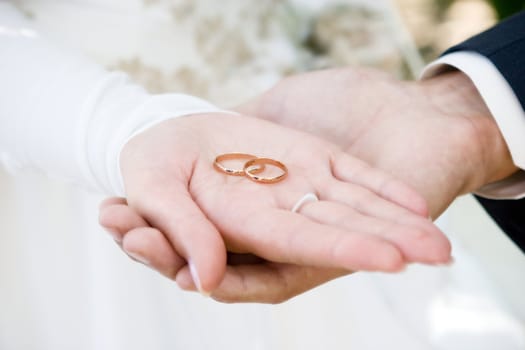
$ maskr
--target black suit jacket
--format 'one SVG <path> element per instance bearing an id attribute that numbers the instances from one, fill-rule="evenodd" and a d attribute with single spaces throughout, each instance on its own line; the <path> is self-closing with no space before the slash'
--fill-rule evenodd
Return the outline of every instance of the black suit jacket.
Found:
<path id="1" fill-rule="evenodd" d="M 502 22 L 496 26 L 450 49 L 446 53 L 461 51 L 474 51 L 488 58 L 497 68 L 510 85 L 518 98 L 525 111 L 525 11 Z M 521 249 L 525 252 L 525 199 L 517 200 L 493 200 L 477 197 L 478 200 L 497 223 Z"/>

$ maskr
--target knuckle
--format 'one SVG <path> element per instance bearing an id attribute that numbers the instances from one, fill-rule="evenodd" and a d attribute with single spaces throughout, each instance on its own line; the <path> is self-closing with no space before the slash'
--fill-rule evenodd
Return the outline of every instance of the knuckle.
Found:
<path id="1" fill-rule="evenodd" d="M 424 243 L 430 239 L 434 236 L 424 229 L 412 227 L 409 227 L 404 229 L 404 234 L 409 237 L 413 240 L 419 243 Z"/>
<path id="2" fill-rule="evenodd" d="M 401 255 L 399 254 L 389 254 L 385 259 L 384 263 L 384 267 L 387 272 L 397 272 L 401 271 L 404 267 L 405 263 Z"/>
<path id="3" fill-rule="evenodd" d="M 362 211 L 368 207 L 372 207 L 378 204 L 378 198 L 371 192 L 367 190 L 360 188 L 356 186 L 351 196 L 351 200 L 353 205 L 358 211 Z"/>
<path id="4" fill-rule="evenodd" d="M 329 256 L 331 260 L 337 264 L 341 264 L 341 262 L 344 262 L 343 265 L 348 265 L 347 259 L 350 254 L 348 253 L 352 251 L 353 246 L 346 238 L 344 235 L 338 235 L 333 237 L 331 242 L 329 246 L 328 256 Z M 341 266 L 339 266 L 346 268 L 350 266 Z"/>

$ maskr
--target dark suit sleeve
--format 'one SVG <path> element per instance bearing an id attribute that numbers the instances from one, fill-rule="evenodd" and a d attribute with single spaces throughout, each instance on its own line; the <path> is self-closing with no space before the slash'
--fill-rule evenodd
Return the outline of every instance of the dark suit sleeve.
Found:
<path id="1" fill-rule="evenodd" d="M 525 111 L 525 12 L 521 12 L 490 29 L 448 50 L 445 54 L 460 51 L 474 51 L 488 58 L 496 67 L 512 88 Z M 517 200 L 493 200 L 477 197 L 478 200 L 496 222 L 523 251 L 525 251 L 525 199 Z"/>
<path id="2" fill-rule="evenodd" d="M 502 22 L 496 26 L 448 50 L 445 54 L 460 51 L 474 51 L 488 58 L 497 68 L 513 89 L 523 108 L 525 109 L 525 11 L 524 11 Z"/>

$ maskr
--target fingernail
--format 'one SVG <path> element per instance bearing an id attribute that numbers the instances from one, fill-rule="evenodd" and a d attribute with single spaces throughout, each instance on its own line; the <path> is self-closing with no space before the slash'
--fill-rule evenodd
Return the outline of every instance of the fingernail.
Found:
<path id="1" fill-rule="evenodd" d="M 207 292 L 203 290 L 202 285 L 200 279 L 198 275 L 197 269 L 194 263 L 190 260 L 188 263 L 189 268 L 190 272 L 191 275 L 195 285 L 200 293 L 205 297 L 209 297 L 211 293 Z"/>
<path id="2" fill-rule="evenodd" d="M 149 260 L 145 258 L 139 254 L 138 253 L 126 252 L 129 256 L 141 263 L 145 265 L 150 265 L 150 264 Z"/>

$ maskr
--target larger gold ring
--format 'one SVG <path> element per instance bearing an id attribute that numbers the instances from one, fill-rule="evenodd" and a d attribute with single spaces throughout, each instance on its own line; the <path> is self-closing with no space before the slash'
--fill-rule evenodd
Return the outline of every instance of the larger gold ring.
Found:
<path id="1" fill-rule="evenodd" d="M 254 155 L 242 153 L 227 153 L 229 154 L 224 154 L 217 156 L 213 164 L 215 169 L 219 171 L 228 175 L 237 176 L 245 176 L 244 169 L 233 169 L 225 167 L 222 163 L 224 161 L 230 160 L 245 159 L 250 160 L 258 158 Z M 264 166 L 258 168 L 253 170 L 253 174 L 259 173 L 264 170 Z"/>
<path id="2" fill-rule="evenodd" d="M 286 178 L 288 171 L 287 167 L 282 163 L 276 160 L 268 158 L 256 158 L 248 161 L 244 166 L 244 173 L 247 177 L 253 181 L 260 183 L 270 184 L 280 182 Z M 267 165 L 272 165 L 281 169 L 282 170 L 282 174 L 272 177 L 262 177 L 257 175 L 260 171 L 260 167 L 264 167 Z"/>

